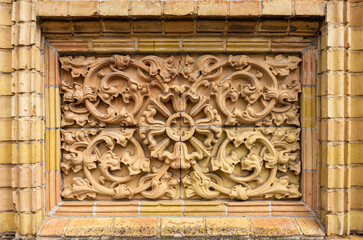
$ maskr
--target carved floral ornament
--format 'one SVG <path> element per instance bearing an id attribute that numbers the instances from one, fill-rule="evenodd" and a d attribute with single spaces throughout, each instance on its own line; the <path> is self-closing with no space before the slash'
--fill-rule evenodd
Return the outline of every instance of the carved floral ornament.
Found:
<path id="1" fill-rule="evenodd" d="M 165 58 L 158 56 L 125 56 L 115 55 L 111 57 L 62 57 L 62 118 L 61 125 L 63 157 L 61 165 L 64 181 L 63 197 L 83 199 L 88 198 L 147 198 L 152 199 L 175 198 L 227 198 L 244 200 L 250 198 L 299 198 L 299 175 L 300 171 L 299 150 L 299 133 L 298 94 L 301 90 L 298 71 L 299 57 L 278 55 L 273 57 L 225 56 L 206 55 L 197 57 L 187 56 Z"/>

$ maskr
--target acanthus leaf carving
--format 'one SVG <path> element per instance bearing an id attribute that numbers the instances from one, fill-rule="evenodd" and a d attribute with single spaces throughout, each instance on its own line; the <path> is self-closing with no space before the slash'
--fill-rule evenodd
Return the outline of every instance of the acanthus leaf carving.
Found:
<path id="1" fill-rule="evenodd" d="M 63 156 L 61 167 L 67 179 L 62 195 L 66 198 L 101 198 L 128 199 L 144 197 L 149 199 L 180 198 L 180 180 L 185 197 L 211 199 L 221 197 L 242 200 L 253 198 L 296 198 L 300 196 L 297 180 L 301 166 L 298 155 L 299 147 L 299 116 L 298 95 L 301 91 L 301 85 L 298 79 L 298 65 L 301 59 L 295 56 L 253 57 L 244 55 L 216 56 L 210 54 L 196 57 L 184 56 L 184 66 L 180 67 L 174 57 L 165 58 L 150 55 L 141 57 L 114 55 L 110 57 L 64 57 L 60 59 L 66 78 L 62 80 L 61 91 L 63 98 L 61 127 Z"/>

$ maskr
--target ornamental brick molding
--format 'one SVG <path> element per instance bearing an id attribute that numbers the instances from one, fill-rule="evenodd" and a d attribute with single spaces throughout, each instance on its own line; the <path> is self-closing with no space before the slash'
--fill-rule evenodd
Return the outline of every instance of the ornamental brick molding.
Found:
<path id="1" fill-rule="evenodd" d="M 299 79 L 299 57 L 279 55 L 274 56 L 218 55 L 138 56 L 114 55 L 110 57 L 60 57 L 62 71 L 61 82 L 62 108 L 61 132 L 62 138 L 63 160 L 60 165 L 63 172 L 64 186 L 62 194 L 64 198 L 128 199 L 141 198 L 153 199 L 226 198 L 245 200 L 251 198 L 300 198 L 299 185 L 300 163 L 298 97 L 301 87 Z"/>

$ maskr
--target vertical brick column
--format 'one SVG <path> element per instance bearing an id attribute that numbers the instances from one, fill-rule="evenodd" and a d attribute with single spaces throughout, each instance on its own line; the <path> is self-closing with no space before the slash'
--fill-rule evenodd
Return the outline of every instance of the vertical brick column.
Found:
<path id="1" fill-rule="evenodd" d="M 44 112 L 43 53 L 44 49 L 42 49 L 43 43 L 40 30 L 35 21 L 35 4 L 30 0 L 20 0 L 12 2 L 12 33 L 11 44 L 12 48 L 11 59 L 12 76 L 11 77 L 11 87 L 12 99 L 5 109 L 11 109 L 10 122 L 9 130 L 11 133 L 8 140 L 11 142 L 12 154 L 11 164 L 12 162 L 11 180 L 13 204 L 15 212 L 13 225 L 19 237 L 32 235 L 36 233 L 43 219 L 44 213 Z"/>
<path id="2" fill-rule="evenodd" d="M 350 188 L 348 191 L 350 196 L 349 199 L 350 210 L 348 214 L 350 223 L 350 231 L 362 234 L 363 232 L 363 203 L 362 199 L 363 193 L 363 179 L 362 175 L 363 171 L 363 16 L 363 0 L 350 0 L 349 5 L 348 25 L 346 31 L 347 62 L 346 67 L 347 72 L 346 77 L 345 94 L 347 95 L 346 112 L 346 116 L 349 120 L 347 136 L 348 134 L 345 157 L 347 158 L 347 163 L 350 167 Z"/>
<path id="3" fill-rule="evenodd" d="M 318 123 L 319 155 L 319 202 L 318 215 L 324 224 L 328 235 L 348 235 L 354 224 L 359 224 L 356 218 L 362 218 L 362 214 L 352 210 L 363 206 L 357 198 L 362 184 L 358 172 L 362 172 L 362 160 L 357 157 L 362 146 L 362 106 L 361 87 L 358 83 L 358 79 L 362 80 L 361 76 L 363 57 L 357 36 L 358 32 L 354 31 L 360 28 L 351 24 L 362 25 L 361 20 L 362 9 L 358 15 L 353 16 L 357 6 L 362 5 L 358 2 L 328 1 L 326 19 L 322 27 L 322 33 L 320 39 L 320 53 L 318 87 L 318 101 L 320 108 L 318 112 L 319 119 Z M 355 45 L 352 41 L 358 41 Z"/>
<path id="4" fill-rule="evenodd" d="M 11 34 L 12 26 L 11 11 L 12 13 L 12 2 L 8 0 L 0 0 L 0 236 L 3 235 L 12 234 L 15 232 L 14 223 L 15 210 L 12 201 L 12 190 L 11 171 L 14 166 L 12 159 L 12 148 L 14 147 L 12 143 L 12 111 L 11 104 L 12 106 L 13 93 L 11 88 L 12 68 L 11 64 L 12 54 Z"/>

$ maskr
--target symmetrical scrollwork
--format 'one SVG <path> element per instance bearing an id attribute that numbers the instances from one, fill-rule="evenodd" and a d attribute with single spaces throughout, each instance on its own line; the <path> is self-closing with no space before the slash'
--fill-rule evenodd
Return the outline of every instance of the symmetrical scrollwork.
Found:
<path id="1" fill-rule="evenodd" d="M 295 56 L 251 57 L 243 55 L 235 56 L 219 56 L 207 55 L 196 57 L 184 56 L 180 58 L 155 56 L 127 56 L 115 55 L 110 57 L 60 57 L 62 68 L 62 118 L 61 125 L 63 157 L 61 165 L 64 178 L 63 197 L 83 199 L 88 198 L 151 198 L 203 198 L 210 199 L 218 197 L 244 200 L 250 198 L 296 198 L 300 196 L 298 189 L 300 167 L 299 154 L 299 132 L 298 95 L 301 90 L 299 79 L 298 65 L 301 60 Z"/>

